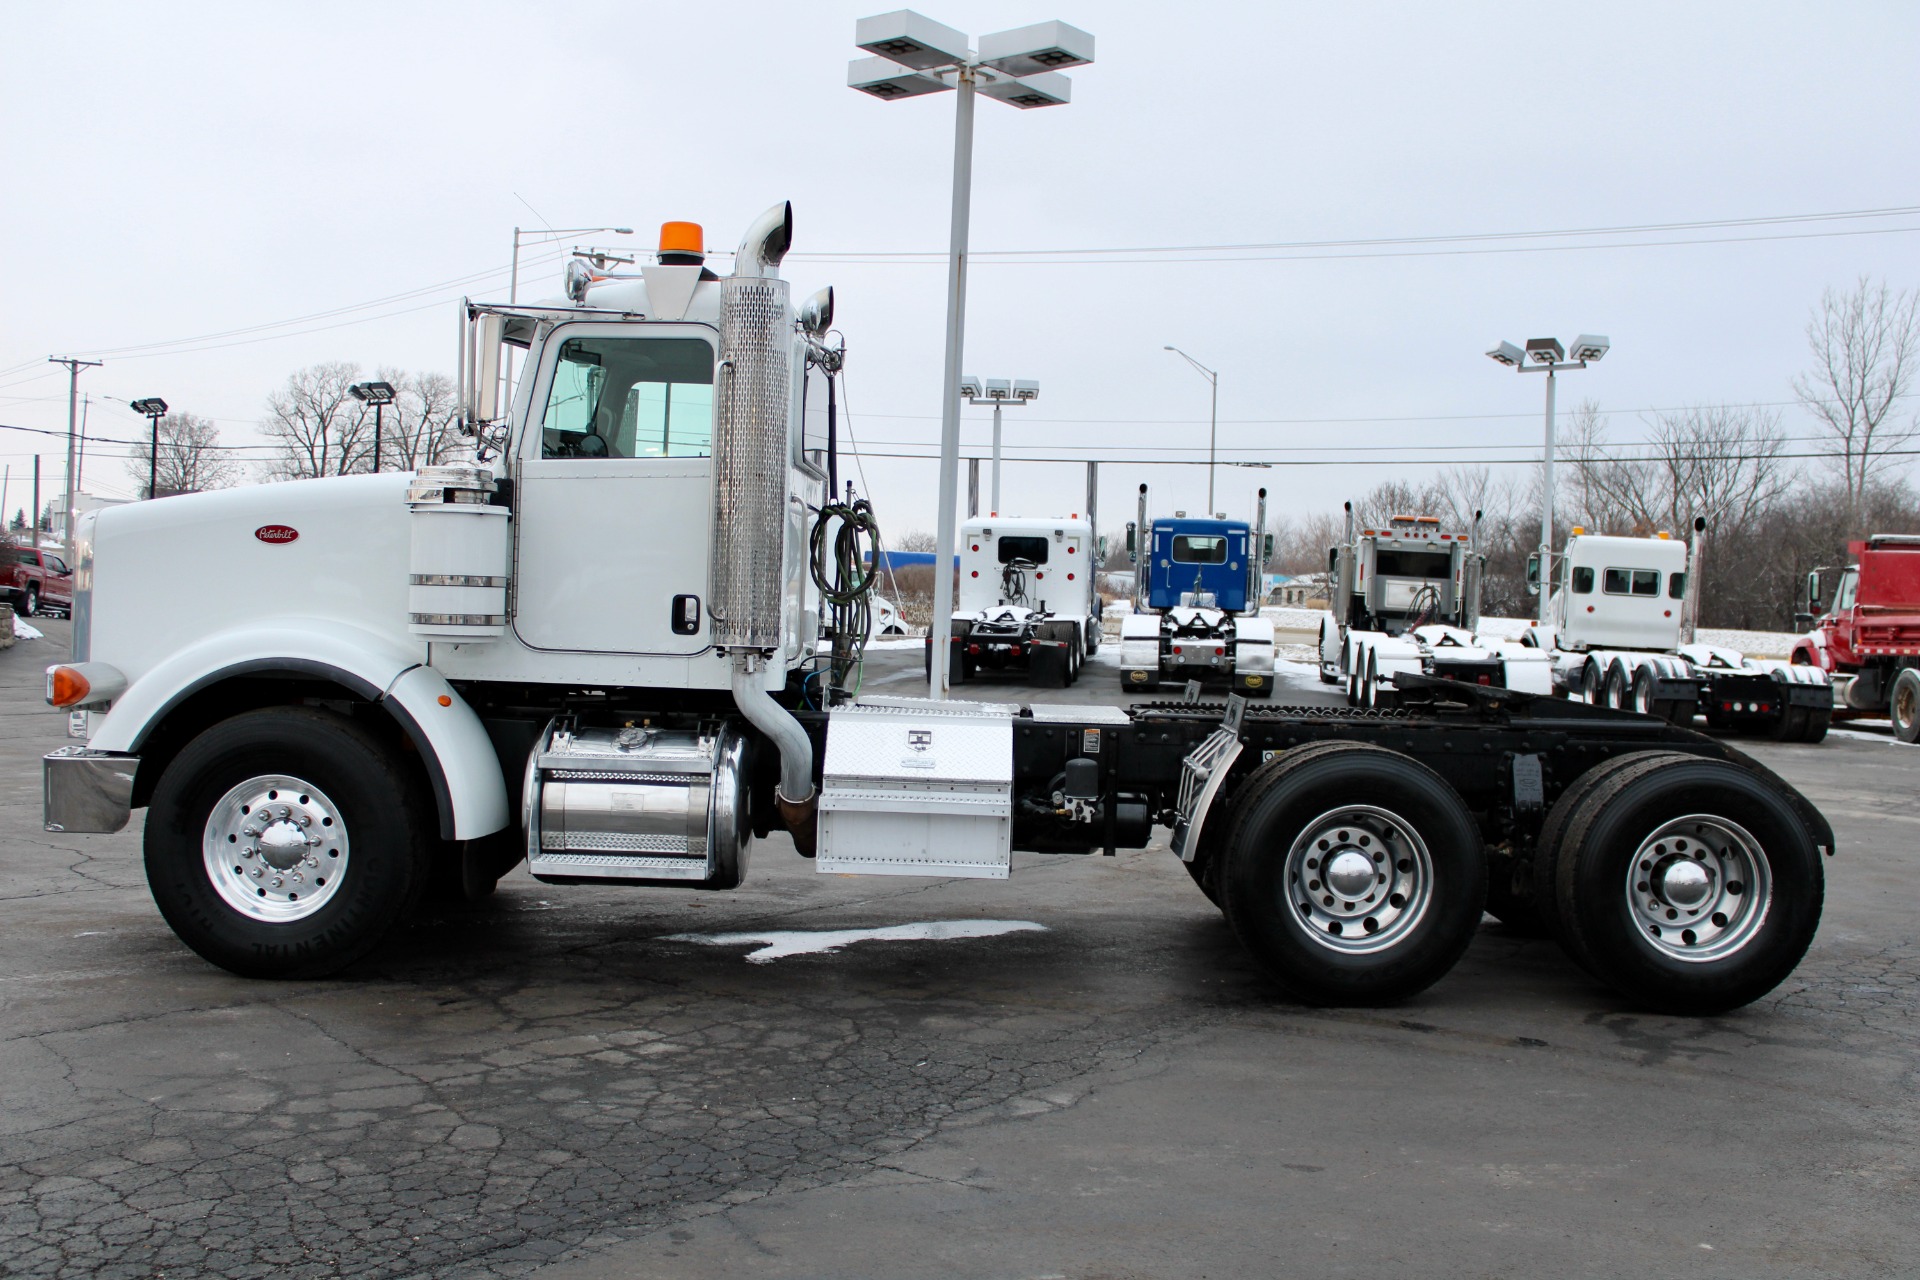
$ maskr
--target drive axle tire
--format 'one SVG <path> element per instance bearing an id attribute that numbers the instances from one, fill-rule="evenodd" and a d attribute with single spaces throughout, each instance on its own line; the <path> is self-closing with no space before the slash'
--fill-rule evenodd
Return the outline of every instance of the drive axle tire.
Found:
<path id="1" fill-rule="evenodd" d="M 428 881 L 437 835 L 424 779 L 402 752 L 344 716 L 305 707 L 274 707 L 238 715 L 203 732 L 169 763 L 155 787 L 145 826 L 144 847 L 148 884 L 161 913 L 178 936 L 205 959 L 240 976 L 288 979 L 319 977 L 337 971 L 371 951 L 416 905 Z"/>
<path id="2" fill-rule="evenodd" d="M 1908 743 L 1920 742 L 1920 670 L 1909 668 L 1900 671 L 1893 684 L 1889 700 L 1889 713 L 1895 735 L 1900 741 Z"/>
<path id="3" fill-rule="evenodd" d="M 1830 706 L 1809 708 L 1806 726 L 1800 741 L 1809 744 L 1816 744 L 1824 740 L 1831 726 L 1832 710 Z"/>
<path id="4" fill-rule="evenodd" d="M 1288 993 L 1310 1004 L 1378 1006 L 1408 999 L 1443 977 L 1463 955 L 1477 927 L 1485 899 L 1486 861 L 1480 834 L 1462 799 L 1439 775 L 1407 756 L 1368 744 L 1332 742 L 1291 750 L 1258 768 L 1236 794 L 1218 885 L 1229 923 L 1260 967 Z"/>
<path id="5" fill-rule="evenodd" d="M 1803 958 L 1820 920 L 1824 888 L 1819 852 L 1793 809 L 1761 777 L 1731 762 L 1683 756 L 1644 760 L 1617 771 L 1585 795 L 1570 815 L 1554 868 L 1555 900 L 1564 946 L 1590 973 L 1642 1007 L 1676 1015 L 1712 1015 L 1744 1006 L 1771 991 Z"/>
<path id="6" fill-rule="evenodd" d="M 24 617 L 33 617 L 39 612 L 39 591 L 38 586 L 30 583 L 25 590 L 22 606 L 19 611 L 20 615 Z"/>
<path id="7" fill-rule="evenodd" d="M 1561 930 L 1555 900 L 1555 868 L 1571 816 L 1593 792 L 1622 770 L 1655 759 L 1687 760 L 1694 757 L 1672 751 L 1643 751 L 1623 754 L 1606 760 L 1577 776 L 1548 810 L 1543 820 L 1530 863 L 1532 890 L 1527 906 L 1540 935 L 1558 938 Z"/>

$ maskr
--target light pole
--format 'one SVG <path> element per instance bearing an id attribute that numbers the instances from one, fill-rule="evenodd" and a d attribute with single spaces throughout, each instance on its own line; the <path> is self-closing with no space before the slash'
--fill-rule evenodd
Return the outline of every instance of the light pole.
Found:
<path id="1" fill-rule="evenodd" d="M 872 55 L 849 64 L 848 86 L 887 101 L 957 89 L 937 525 L 935 595 L 930 635 L 941 641 L 952 611 L 956 521 L 960 395 L 971 174 L 973 107 L 976 92 L 1023 109 L 1067 103 L 1071 82 L 1057 70 L 1093 62 L 1094 37 L 1058 21 L 984 35 L 974 51 L 966 35 L 906 9 L 857 21 L 854 44 Z M 935 700 L 946 697 L 949 645 L 941 642 L 932 644 L 929 690 Z"/>
<path id="2" fill-rule="evenodd" d="M 1544 629 L 1548 624 L 1547 616 L 1551 581 L 1552 530 L 1554 506 L 1555 418 L 1556 373 L 1584 368 L 1606 356 L 1610 346 L 1607 336 L 1582 334 L 1572 344 L 1571 357 L 1556 337 L 1528 339 L 1524 349 L 1504 340 L 1485 354 L 1496 361 L 1521 373 L 1545 372 L 1546 380 L 1543 465 L 1543 504 L 1539 561 L 1539 625 Z"/>
<path id="3" fill-rule="evenodd" d="M 961 379 L 960 393 L 971 407 L 991 406 L 993 410 L 992 461 L 989 511 L 997 517 L 1001 501 L 1001 460 L 1002 426 L 1001 412 L 1004 407 L 1018 407 L 1037 399 L 1039 389 L 1037 381 L 1025 380 L 987 379 L 984 383 L 969 375 Z"/>
<path id="4" fill-rule="evenodd" d="M 168 406 L 164 399 L 153 397 L 130 402 L 130 409 L 150 418 L 151 441 L 149 485 L 147 495 L 149 499 L 157 497 L 157 467 L 158 423 L 168 410 Z"/>
<path id="5" fill-rule="evenodd" d="M 70 567 L 76 563 L 74 552 L 74 529 L 78 492 L 77 484 L 78 404 L 77 379 L 81 370 L 88 367 L 100 367 L 103 362 L 72 357 L 50 357 L 49 362 L 62 364 L 68 369 L 70 377 L 69 400 L 69 420 L 63 524 L 63 542 L 64 560 Z M 39 546 L 38 531 L 39 512 L 35 511 L 33 521 L 35 546 Z"/>
<path id="6" fill-rule="evenodd" d="M 1210 381 L 1211 391 L 1208 476 L 1208 493 L 1207 514 L 1210 519 L 1216 515 L 1214 482 L 1217 435 L 1217 410 L 1218 372 L 1203 365 L 1183 350 L 1168 344 L 1164 349 L 1176 353 Z"/>
<path id="7" fill-rule="evenodd" d="M 383 410 L 386 405 L 393 403 L 396 397 L 394 387 L 383 380 L 352 384 L 348 391 L 357 401 L 374 406 L 376 417 L 376 424 L 374 438 L 374 460 L 373 471 L 378 474 L 382 468 L 383 454 L 382 450 Z"/>

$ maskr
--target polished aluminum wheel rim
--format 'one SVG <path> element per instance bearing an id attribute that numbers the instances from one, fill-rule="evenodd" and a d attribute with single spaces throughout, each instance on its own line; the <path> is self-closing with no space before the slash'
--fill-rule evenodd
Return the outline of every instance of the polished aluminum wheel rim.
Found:
<path id="1" fill-rule="evenodd" d="M 1419 924 L 1430 904 L 1435 879 L 1428 849 L 1411 824 L 1387 809 L 1356 804 L 1329 811 L 1308 823 L 1287 853 L 1285 883 L 1293 919 L 1316 945 L 1343 955 L 1379 952 L 1401 941 Z"/>
<path id="2" fill-rule="evenodd" d="M 266 923 L 288 923 L 305 919 L 321 909 L 337 892 L 348 870 L 349 840 L 337 806 L 321 791 L 304 780 L 274 773 L 250 778 L 233 787 L 213 805 L 202 838 L 206 873 L 220 898 L 240 914 Z"/>
<path id="3" fill-rule="evenodd" d="M 1665 822 L 1642 843 L 1627 870 L 1626 897 L 1632 917 L 1643 938 L 1660 953 L 1683 961 L 1708 962 L 1726 958 L 1749 945 L 1765 923 L 1771 900 L 1770 864 L 1760 843 L 1740 825 L 1720 816 L 1690 815 Z"/>
<path id="4" fill-rule="evenodd" d="M 1653 688 L 1651 678 L 1643 680 L 1636 677 L 1632 685 L 1632 700 L 1634 709 L 1641 714 L 1653 714 Z"/>

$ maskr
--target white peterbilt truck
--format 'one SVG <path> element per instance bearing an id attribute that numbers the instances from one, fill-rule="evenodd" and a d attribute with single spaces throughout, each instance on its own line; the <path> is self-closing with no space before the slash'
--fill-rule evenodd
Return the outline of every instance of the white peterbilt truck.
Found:
<path id="1" fill-rule="evenodd" d="M 950 621 L 950 680 L 990 679 L 1006 672 L 1025 673 L 1033 687 L 1063 687 L 1075 682 L 1086 659 L 1098 650 L 1100 639 L 1100 602 L 1096 589 L 1099 540 L 1090 513 L 1084 520 L 1077 512 L 1062 518 L 992 516 L 967 520 L 960 529 L 956 607 Z M 927 669 L 931 673 L 932 635 L 928 634 Z M 1089 475 L 1090 509 L 1096 481 Z"/>
<path id="2" fill-rule="evenodd" d="M 200 955 L 243 976 L 306 977 L 335 971 L 371 951 L 446 872 L 477 894 L 521 859 L 541 882 L 719 890 L 740 884 L 755 840 L 781 832 L 823 872 L 1007 878 L 1014 850 L 1073 855 L 1147 846 L 1155 825 L 1267 974 L 1299 998 L 1373 1005 L 1405 998 L 1441 978 L 1472 942 L 1493 877 L 1510 907 L 1536 912 L 1588 969 L 1642 1005 L 1691 1014 L 1754 1000 L 1792 971 L 1816 931 L 1830 827 L 1796 790 L 1724 744 L 1663 722 L 1563 700 L 1404 675 L 1393 712 L 1213 702 L 1117 707 L 848 699 L 814 680 L 824 597 L 808 563 L 809 526 L 846 518 L 808 447 L 803 406 L 831 327 L 830 292 L 796 307 L 777 272 L 792 236 L 791 210 L 778 205 L 749 227 L 728 277 L 711 273 L 683 234 L 629 279 L 568 264 L 566 297 L 530 306 L 469 303 L 462 310 L 461 404 L 481 444 L 471 462 L 416 472 L 292 482 L 134 504 L 90 515 L 79 525 L 73 659 L 48 671 L 48 697 L 85 741 L 45 757 L 45 825 L 57 833 L 117 832 L 141 806 L 147 880 L 165 920 Z M 166 583 L 185 561 L 224 584 L 184 611 Z M 526 355 L 509 407 L 492 403 L 503 343 Z"/>
<path id="3" fill-rule="evenodd" d="M 1830 674 L 1818 667 L 1749 657 L 1736 650 L 1695 641 L 1699 590 L 1706 535 L 1705 520 L 1696 518 L 1692 545 L 1664 533 L 1651 537 L 1601 535 L 1573 527 L 1552 572 L 1544 627 L 1530 628 L 1526 642 L 1552 657 L 1555 688 L 1587 701 L 1658 716 L 1686 726 L 1702 713 L 1712 729 L 1772 736 L 1775 740 L 1814 743 L 1824 739 L 1834 711 Z M 1538 581 L 1537 555 L 1529 564 L 1529 578 Z"/>
<path id="4" fill-rule="evenodd" d="M 1323 683 L 1345 683 L 1350 706 L 1373 708 L 1391 706 L 1399 696 L 1394 677 L 1401 674 L 1440 677 L 1535 694 L 1552 693 L 1551 669 L 1544 653 L 1516 642 L 1489 641 L 1478 636 L 1483 557 L 1475 545 L 1476 528 L 1468 535 L 1443 531 L 1437 516 L 1393 515 L 1381 529 L 1357 529 L 1349 502 L 1344 543 L 1329 550 L 1330 603 L 1319 632 L 1319 671 Z"/>

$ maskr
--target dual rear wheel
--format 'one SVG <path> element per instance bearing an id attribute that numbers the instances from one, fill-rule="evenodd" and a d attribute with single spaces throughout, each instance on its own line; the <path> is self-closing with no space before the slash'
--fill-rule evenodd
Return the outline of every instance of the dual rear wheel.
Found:
<path id="1" fill-rule="evenodd" d="M 1291 995 L 1317 1005 L 1379 1005 L 1404 1000 L 1438 981 L 1466 952 L 1485 906 L 1526 932 L 1550 932 L 1585 970 L 1641 1007 L 1679 1014 L 1713 1014 L 1740 1007 L 1772 990 L 1802 959 L 1818 924 L 1824 891 L 1819 854 L 1805 825 L 1772 786 L 1737 764 L 1673 752 L 1637 752 L 1602 763 L 1574 782 L 1548 813 L 1531 863 L 1497 859 L 1491 885 L 1485 845 L 1471 812 L 1444 779 L 1408 756 L 1367 744 L 1323 743 L 1287 752 L 1262 765 L 1209 821 L 1191 873 L 1262 968 Z"/>

